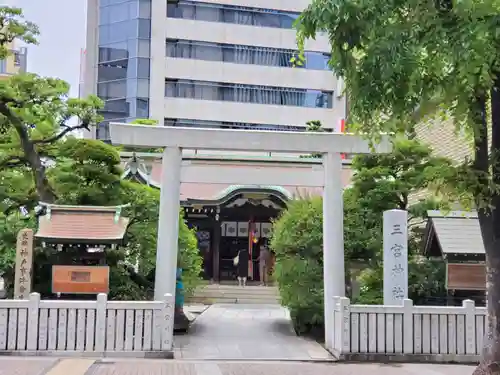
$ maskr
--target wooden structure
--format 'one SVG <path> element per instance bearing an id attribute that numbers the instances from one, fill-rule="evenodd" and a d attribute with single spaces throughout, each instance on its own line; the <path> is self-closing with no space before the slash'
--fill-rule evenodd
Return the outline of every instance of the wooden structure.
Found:
<path id="1" fill-rule="evenodd" d="M 438 211 L 428 211 L 429 218 L 424 239 L 424 255 L 442 258 L 446 265 L 446 286 L 450 296 L 458 300 L 468 298 L 474 300 L 479 305 L 485 304 L 486 276 L 485 253 L 477 213 L 471 212 L 453 211 L 446 213 Z"/>
<path id="2" fill-rule="evenodd" d="M 52 293 L 69 298 L 77 296 L 81 298 L 94 298 L 99 293 L 108 292 L 109 280 L 109 269 L 106 264 L 106 249 L 113 248 L 124 243 L 129 220 L 120 215 L 124 206 L 101 207 L 95 206 L 79 206 L 55 205 L 42 203 L 44 214 L 39 217 L 39 224 L 35 239 L 41 243 L 43 247 L 53 249 L 51 258 L 52 262 L 50 273 L 51 277 Z"/>
<path id="3" fill-rule="evenodd" d="M 227 184 L 181 183 L 180 198 L 188 225 L 192 228 L 196 228 L 199 248 L 203 257 L 204 279 L 217 282 L 235 279 L 235 270 L 233 259 L 240 249 L 248 248 L 252 258 L 249 268 L 250 279 L 260 281 L 257 259 L 260 253 L 260 246 L 266 243 L 271 234 L 272 222 L 286 206 L 287 202 L 295 196 L 322 195 L 322 189 L 316 187 L 296 186 L 231 185 Z M 296 169 L 316 168 L 321 163 L 321 159 L 295 158 L 291 159 L 283 158 L 279 159 L 267 157 L 252 157 L 226 160 L 222 157 L 194 155 L 186 158 L 186 162 L 198 165 L 205 165 L 218 162 L 223 167 L 236 169 L 245 167 L 260 168 L 275 168 L 277 173 L 295 173 Z M 161 154 L 135 153 L 122 153 L 124 173 L 122 177 L 160 189 L 161 177 Z M 342 179 L 346 186 L 350 179 L 350 170 L 346 169 L 342 173 Z M 290 169 L 293 163 L 295 169 Z"/>

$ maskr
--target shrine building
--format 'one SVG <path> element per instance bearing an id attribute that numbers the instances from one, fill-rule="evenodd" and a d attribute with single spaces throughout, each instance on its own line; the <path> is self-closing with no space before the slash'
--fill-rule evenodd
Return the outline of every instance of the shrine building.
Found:
<path id="1" fill-rule="evenodd" d="M 203 256 L 204 279 L 219 282 L 235 279 L 233 260 L 240 249 L 248 248 L 252 256 L 254 266 L 249 270 L 253 280 L 259 280 L 257 259 L 260 251 L 260 245 L 266 244 L 270 235 L 273 219 L 277 218 L 289 200 L 294 198 L 322 194 L 322 188 L 307 186 L 267 186 L 250 184 L 240 185 L 230 185 L 230 175 L 221 183 L 180 183 L 180 201 L 189 227 L 196 228 L 200 252 Z M 196 167 L 197 173 L 204 173 L 203 168 L 222 174 L 245 174 L 245 169 L 258 169 L 264 173 L 270 173 L 283 175 L 309 172 L 313 180 L 318 173 L 322 174 L 321 159 L 291 155 L 250 154 L 246 155 L 240 153 L 236 156 L 212 152 L 206 152 L 183 150 L 183 162 Z M 159 189 L 161 178 L 161 153 L 121 153 L 124 171 L 123 178 L 133 180 Z M 350 163 L 347 159 L 341 174 L 344 187 L 348 185 L 351 177 Z"/>

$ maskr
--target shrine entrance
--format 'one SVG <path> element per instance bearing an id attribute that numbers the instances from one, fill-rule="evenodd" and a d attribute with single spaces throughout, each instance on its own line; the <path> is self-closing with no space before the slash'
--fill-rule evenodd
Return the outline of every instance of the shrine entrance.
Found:
<path id="1" fill-rule="evenodd" d="M 113 144 L 140 148 L 163 147 L 159 226 L 158 231 L 155 289 L 155 300 L 162 300 L 165 294 L 175 294 L 179 223 L 178 218 L 180 207 L 180 183 L 219 183 L 251 184 L 257 186 L 265 186 L 271 184 L 279 186 L 302 186 L 321 187 L 323 191 L 323 234 L 325 338 L 327 347 L 332 347 L 334 296 L 345 296 L 344 244 L 343 239 L 342 159 L 341 154 L 361 154 L 390 152 L 389 140 L 385 136 L 379 145 L 372 149 L 368 141 L 359 136 L 336 133 L 300 133 L 271 131 L 231 130 L 136 125 L 117 123 L 110 123 L 111 140 Z M 182 149 L 191 150 L 207 150 L 253 152 L 265 151 L 292 154 L 322 154 L 322 168 L 311 170 L 307 173 L 278 173 L 271 169 L 257 168 L 251 171 L 239 171 L 237 166 L 223 166 L 210 169 L 202 166 L 183 163 Z"/>

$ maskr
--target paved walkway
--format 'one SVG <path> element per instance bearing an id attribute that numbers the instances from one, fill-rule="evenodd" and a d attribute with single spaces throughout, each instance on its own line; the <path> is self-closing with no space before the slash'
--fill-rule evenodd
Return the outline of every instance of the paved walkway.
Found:
<path id="1" fill-rule="evenodd" d="M 0 361 L 0 375 L 7 375 L 265 375 L 276 373 L 283 375 L 469 375 L 473 373 L 474 366 L 454 365 L 398 364 L 387 365 L 381 364 L 309 363 L 299 362 L 295 363 L 259 362 L 240 362 L 188 361 L 142 360 L 132 359 L 95 361 L 86 359 L 66 359 L 3 357 Z"/>
<path id="2" fill-rule="evenodd" d="M 296 336 L 292 328 L 289 314 L 286 309 L 278 305 L 267 305 L 217 304 L 211 306 L 197 318 L 190 329 L 188 334 L 175 337 L 175 358 L 182 359 L 203 360 L 207 359 L 218 360 L 289 360 L 302 361 L 307 360 L 332 361 L 333 357 L 318 343 Z"/>

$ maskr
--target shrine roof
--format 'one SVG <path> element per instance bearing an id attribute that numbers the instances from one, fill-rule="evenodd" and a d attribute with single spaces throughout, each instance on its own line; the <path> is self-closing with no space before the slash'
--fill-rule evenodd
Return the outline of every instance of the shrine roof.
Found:
<path id="1" fill-rule="evenodd" d="M 45 215 L 39 217 L 38 232 L 34 235 L 37 239 L 52 243 L 83 243 L 102 244 L 119 243 L 123 241 L 129 221 L 129 219 L 121 216 L 121 210 L 126 206 L 83 206 L 55 205 L 40 203 L 44 207 L 46 211 Z"/>
<path id="2" fill-rule="evenodd" d="M 451 255 L 474 256 L 484 255 L 485 253 L 478 217 L 476 212 L 455 211 L 446 212 L 440 211 L 428 211 L 428 219 L 424 241 L 424 253 L 436 256 L 439 252 L 443 256 Z"/>
<path id="3" fill-rule="evenodd" d="M 180 200 L 183 205 L 197 203 L 201 203 L 211 205 L 219 204 L 234 191 L 238 190 L 267 191 L 275 193 L 287 199 L 291 199 L 295 196 L 309 196 L 322 195 L 322 187 L 283 186 L 240 185 L 205 183 L 186 183 L 182 182 L 180 185 Z M 159 189 L 162 174 L 161 161 L 161 154 L 133 153 L 122 153 L 122 166 L 124 170 L 122 178 L 127 179 L 131 179 Z M 293 157 L 264 157 L 238 156 L 239 160 L 243 163 L 268 161 L 266 162 L 281 163 L 292 162 L 298 164 L 320 164 L 321 160 Z M 342 171 L 342 180 L 345 187 L 349 185 L 351 178 L 352 172 L 349 167 L 351 161 L 344 161 L 344 167 Z M 220 156 L 210 158 L 204 155 L 202 159 L 211 160 L 216 159 L 222 161 L 225 159 Z M 226 162 L 236 160 L 236 156 L 230 157 L 226 155 Z M 184 158 L 190 158 L 197 159 L 196 155 L 185 155 Z M 237 168 L 237 163 L 231 166 Z M 275 168 L 280 170 L 279 165 Z"/>

